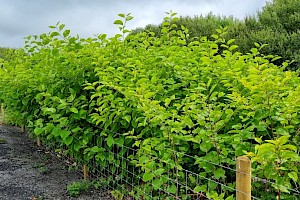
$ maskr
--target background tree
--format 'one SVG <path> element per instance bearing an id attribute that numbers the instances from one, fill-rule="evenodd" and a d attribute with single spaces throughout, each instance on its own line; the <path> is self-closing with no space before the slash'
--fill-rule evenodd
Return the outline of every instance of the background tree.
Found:
<path id="1" fill-rule="evenodd" d="M 15 49 L 8 48 L 4 47 L 0 47 L 0 59 L 9 60 L 11 59 L 14 53 Z"/>
<path id="2" fill-rule="evenodd" d="M 205 16 L 201 15 L 192 17 L 181 17 L 176 22 L 178 29 L 182 25 L 189 29 L 189 34 L 190 38 L 206 36 L 206 37 L 210 38 L 211 35 L 215 33 L 215 29 L 222 27 L 228 27 L 226 39 L 236 39 L 236 44 L 240 47 L 237 49 L 243 53 L 248 53 L 254 47 L 254 42 L 261 44 L 269 44 L 261 50 L 261 53 L 265 55 L 277 55 L 283 58 L 280 59 L 273 62 L 277 65 L 281 65 L 279 64 L 286 60 L 293 61 L 286 69 L 295 70 L 300 68 L 300 0 L 274 0 L 268 3 L 258 12 L 256 16 L 248 16 L 241 20 L 236 19 L 232 17 L 223 17 L 215 15 L 211 13 Z M 155 25 L 151 24 L 146 26 L 145 28 L 139 28 L 133 31 L 133 34 L 146 30 L 153 32 L 158 36 L 160 36 L 160 25 Z"/>
<path id="3" fill-rule="evenodd" d="M 279 30 L 283 32 L 286 32 L 290 34 L 294 33 L 298 31 L 300 27 L 300 1 L 298 0 L 274 0 L 271 2 L 267 2 L 262 11 L 258 13 L 258 19 L 259 21 L 263 26 L 272 28 L 274 30 Z"/>

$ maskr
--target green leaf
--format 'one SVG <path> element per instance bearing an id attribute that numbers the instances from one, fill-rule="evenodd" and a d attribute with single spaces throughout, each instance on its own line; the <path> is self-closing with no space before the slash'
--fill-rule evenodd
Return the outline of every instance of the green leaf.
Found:
<path id="1" fill-rule="evenodd" d="M 77 127 L 71 130 L 72 133 L 76 133 L 80 131 L 81 130 L 83 130 L 79 127 Z"/>
<path id="2" fill-rule="evenodd" d="M 52 134 L 56 137 L 58 137 L 60 135 L 61 129 L 59 127 L 55 127 L 52 131 Z"/>
<path id="3" fill-rule="evenodd" d="M 229 45 L 235 41 L 235 39 L 230 39 L 229 41 L 228 39 L 227 45 Z"/>
<path id="4" fill-rule="evenodd" d="M 166 103 L 164 104 L 166 107 L 169 106 L 170 102 L 171 104 L 171 99 L 170 98 L 166 98 L 164 102 Z"/>
<path id="5" fill-rule="evenodd" d="M 121 20 L 117 20 L 113 22 L 115 23 L 113 24 L 119 25 L 123 25 L 123 22 Z"/>
<path id="6" fill-rule="evenodd" d="M 42 128 L 35 128 L 34 131 L 35 135 L 37 136 L 41 135 L 44 131 L 44 129 Z"/>
<path id="7" fill-rule="evenodd" d="M 50 35 L 50 37 L 53 37 L 61 35 L 57 32 L 52 32 Z"/>
<path id="8" fill-rule="evenodd" d="M 220 29 L 215 29 L 216 32 L 220 34 L 222 33 L 222 30 Z"/>
<path id="9" fill-rule="evenodd" d="M 129 21 L 133 19 L 133 16 L 127 16 L 126 19 L 126 21 Z"/>
<path id="10" fill-rule="evenodd" d="M 67 137 L 64 141 L 64 143 L 68 146 L 72 143 L 73 139 L 73 137 Z"/>
<path id="11" fill-rule="evenodd" d="M 61 138 L 64 140 L 66 140 L 66 139 L 70 134 L 70 132 L 65 130 L 62 130 L 60 133 Z"/>
<path id="12" fill-rule="evenodd" d="M 98 153 L 100 150 L 98 146 L 95 146 L 91 148 L 90 151 L 94 153 Z"/>
<path id="13" fill-rule="evenodd" d="M 144 173 L 143 177 L 142 178 L 143 181 L 146 182 L 147 182 L 153 179 L 154 175 L 153 177 L 153 173 Z"/>
<path id="14" fill-rule="evenodd" d="M 82 147 L 80 143 L 75 143 L 74 145 L 74 149 L 77 153 L 81 147 Z"/>
<path id="15" fill-rule="evenodd" d="M 297 151 L 297 147 L 293 145 L 287 144 L 289 145 L 283 145 L 279 148 L 282 150 L 288 150 L 286 149 L 292 150 L 296 152 Z"/>
<path id="16" fill-rule="evenodd" d="M 74 113 L 78 113 L 78 109 L 74 107 L 73 107 L 69 109 L 71 110 L 70 111 Z"/>
<path id="17" fill-rule="evenodd" d="M 274 145 L 269 143 L 266 143 L 259 146 L 259 154 L 267 153 L 270 152 L 274 152 L 275 150 L 275 146 Z"/>
<path id="18" fill-rule="evenodd" d="M 196 184 L 196 178 L 192 176 L 194 175 L 189 175 L 189 178 L 190 182 L 194 184 L 195 182 Z"/>
<path id="19" fill-rule="evenodd" d="M 193 191 L 196 193 L 203 192 L 207 191 L 206 190 L 206 185 L 201 185 L 203 186 L 196 186 Z"/>
<path id="20" fill-rule="evenodd" d="M 131 116 L 129 115 L 127 115 L 123 117 L 129 124 L 131 120 Z"/>
<path id="21" fill-rule="evenodd" d="M 200 149 L 205 152 L 208 152 L 213 146 L 212 142 L 208 141 L 203 141 L 200 145 Z"/>
<path id="22" fill-rule="evenodd" d="M 117 138 L 119 139 L 114 139 L 115 144 L 119 146 L 120 147 L 122 147 L 124 144 L 124 137 L 120 136 L 122 137 Z"/>
<path id="23" fill-rule="evenodd" d="M 99 159 L 102 161 L 106 160 L 105 159 L 105 155 L 102 151 L 101 153 L 99 153 L 95 156 L 96 160 L 100 160 Z"/>
<path id="24" fill-rule="evenodd" d="M 152 180 L 154 181 L 152 182 L 154 190 L 156 190 L 160 188 L 163 184 L 164 183 L 162 179 L 161 178 L 159 179 Z"/>
<path id="25" fill-rule="evenodd" d="M 177 188 L 175 184 L 172 184 L 168 189 L 167 187 L 167 191 L 172 194 L 176 194 L 177 190 Z"/>
<path id="26" fill-rule="evenodd" d="M 234 198 L 235 200 L 234 195 L 232 195 L 228 196 L 225 200 L 234 200 Z"/>
<path id="27" fill-rule="evenodd" d="M 82 110 L 82 108 L 79 112 L 80 116 L 80 118 L 85 119 L 86 119 L 87 113 L 87 111 L 86 110 Z"/>
<path id="28" fill-rule="evenodd" d="M 286 136 L 282 136 L 279 138 L 277 140 L 278 144 L 277 142 L 277 146 L 281 146 L 286 143 L 288 142 L 286 141 L 288 141 L 290 136 L 288 135 Z"/>
<path id="29" fill-rule="evenodd" d="M 56 109 L 54 108 L 45 108 L 42 110 L 46 113 L 55 113 L 56 111 Z"/>
<path id="30" fill-rule="evenodd" d="M 154 174 L 155 176 L 159 176 L 164 173 L 165 169 L 161 168 L 160 168 L 156 170 L 155 169 Z"/>
<path id="31" fill-rule="evenodd" d="M 59 31 L 63 30 L 63 29 L 65 26 L 65 24 L 61 24 L 59 27 Z"/>
<path id="32" fill-rule="evenodd" d="M 144 96 L 147 100 L 148 99 L 154 96 L 156 94 L 153 92 L 148 92 L 144 94 Z"/>
<path id="33" fill-rule="evenodd" d="M 288 173 L 288 176 L 295 182 L 299 181 L 298 180 L 298 176 L 296 172 L 292 172 Z"/>
<path id="34" fill-rule="evenodd" d="M 219 37 L 218 35 L 214 34 L 210 36 L 217 40 Z"/>
<path id="35" fill-rule="evenodd" d="M 272 167 L 266 167 L 264 173 L 267 178 L 271 178 L 275 173 L 276 175 L 276 173 Z"/>
<path id="36" fill-rule="evenodd" d="M 214 175 L 216 179 L 219 179 L 225 177 L 225 170 L 224 170 L 220 168 L 219 167 L 216 171 L 215 169 Z"/>
<path id="37" fill-rule="evenodd" d="M 209 190 L 215 190 L 217 188 L 218 184 L 212 181 L 208 181 L 208 186 Z"/>
<path id="38" fill-rule="evenodd" d="M 260 138 L 255 137 L 254 139 L 257 143 L 261 144 L 262 142 L 261 136 Z"/>
<path id="39" fill-rule="evenodd" d="M 281 191 L 286 193 L 290 193 L 290 192 L 287 188 L 287 187 L 280 185 L 273 185 L 273 187 L 277 188 Z"/>
<path id="40" fill-rule="evenodd" d="M 114 143 L 114 139 L 111 134 L 110 134 L 107 139 L 107 144 L 110 148 Z"/>
<path id="41" fill-rule="evenodd" d="M 63 33 L 64 38 L 65 37 L 69 36 L 70 32 L 70 30 L 65 30 Z"/>
<path id="42" fill-rule="evenodd" d="M 233 45 L 229 47 L 229 51 L 232 51 L 238 48 L 238 46 L 237 45 Z"/>
<path id="43" fill-rule="evenodd" d="M 57 109 L 65 109 L 67 107 L 67 103 L 65 102 L 63 102 L 57 106 Z"/>
<path id="44" fill-rule="evenodd" d="M 275 57 L 270 61 L 273 62 L 282 58 L 281 56 L 277 56 Z"/>

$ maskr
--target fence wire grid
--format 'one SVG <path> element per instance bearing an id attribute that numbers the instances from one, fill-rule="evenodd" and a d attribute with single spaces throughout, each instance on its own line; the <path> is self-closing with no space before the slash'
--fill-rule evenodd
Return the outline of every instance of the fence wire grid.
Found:
<path id="1" fill-rule="evenodd" d="M 108 146 L 106 141 L 99 136 L 94 139 L 94 144 L 104 149 L 105 157 L 100 158 L 95 156 L 86 164 L 88 172 L 89 179 L 98 181 L 103 188 L 110 192 L 115 199 L 153 199 L 157 200 L 164 199 L 186 199 L 195 200 L 218 199 L 235 199 L 236 193 L 241 193 L 247 196 L 243 191 L 240 191 L 235 188 L 235 177 L 231 177 L 231 182 L 225 179 L 218 179 L 214 177 L 207 177 L 200 173 L 194 172 L 161 160 L 156 157 L 151 156 L 150 162 L 161 163 L 164 167 L 164 171 L 160 174 L 158 170 L 150 165 L 146 165 L 142 167 L 134 167 L 134 163 L 135 159 L 142 159 L 143 157 L 137 149 L 124 145 L 116 145 Z M 68 150 L 66 146 L 57 146 L 55 143 L 53 146 L 45 145 L 45 149 L 52 152 L 71 168 L 81 169 L 82 163 L 68 155 Z M 267 191 L 273 185 L 284 187 L 266 179 L 261 178 L 248 174 L 244 174 L 251 176 L 253 183 L 263 183 Z M 223 168 L 229 174 L 242 173 L 235 169 L 205 159 L 201 159 L 202 162 L 208 163 L 216 167 Z M 300 199 L 300 193 L 298 189 L 287 188 L 290 192 L 294 194 L 292 200 Z M 195 156 L 177 152 L 173 150 L 174 155 L 180 153 L 183 157 L 196 160 Z M 266 199 L 259 195 L 256 191 L 252 191 L 251 199 Z M 153 175 L 150 180 L 145 181 L 144 173 Z M 110 132 L 121 136 L 123 135 L 119 133 Z"/>
<path id="2" fill-rule="evenodd" d="M 163 199 L 197 199 L 201 200 L 212 199 L 227 199 L 225 200 L 235 199 L 235 194 L 240 193 L 247 195 L 242 191 L 238 191 L 235 187 L 235 177 L 232 177 L 231 182 L 225 179 L 218 179 L 214 177 L 208 177 L 204 175 L 206 173 L 199 173 L 185 169 L 179 165 L 169 163 L 152 156 L 150 160 L 155 163 L 160 163 L 163 168 L 161 171 L 153 166 L 145 164 L 144 166 L 134 167 L 134 160 L 144 158 L 137 149 L 124 145 L 116 145 L 108 146 L 106 141 L 99 136 L 94 139 L 94 144 L 104 149 L 105 157 L 100 158 L 95 156 L 86 164 L 90 180 L 97 180 L 101 186 L 111 192 L 112 196 L 116 199 L 154 199 L 158 200 Z M 69 155 L 69 151 L 65 145 L 53 144 L 43 144 L 41 148 L 56 156 L 71 168 L 80 169 L 83 163 Z M 292 200 L 300 199 L 299 185 L 295 188 L 287 188 L 286 186 L 280 185 L 266 179 L 254 176 L 250 174 L 244 174 L 252 177 L 252 184 L 259 183 L 264 184 L 266 191 L 273 186 L 283 187 L 293 194 Z M 227 171 L 224 173 L 240 173 L 239 171 L 230 167 L 204 159 L 200 160 Z M 266 197 L 258 196 L 258 191 L 252 191 L 251 195 L 251 199 L 267 199 Z M 174 155 L 178 153 L 187 158 L 196 160 L 195 156 L 193 156 L 179 152 L 173 151 Z M 111 131 L 110 132 L 120 136 L 124 136 L 123 134 Z M 148 177 L 144 177 L 147 172 Z"/>

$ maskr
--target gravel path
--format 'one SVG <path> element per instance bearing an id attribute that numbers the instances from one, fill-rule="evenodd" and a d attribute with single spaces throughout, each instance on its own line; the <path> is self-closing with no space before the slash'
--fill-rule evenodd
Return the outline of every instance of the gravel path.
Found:
<path id="1" fill-rule="evenodd" d="M 15 127 L 0 125 L 0 200 L 33 200 L 31 199 L 39 200 L 44 199 L 66 200 L 71 199 L 88 200 L 101 199 L 105 200 L 112 199 L 107 196 L 108 192 L 94 191 L 90 191 L 89 193 L 81 194 L 78 198 L 70 197 L 67 193 L 67 185 L 73 182 L 82 180 L 82 176 L 78 172 L 72 171 L 68 171 L 67 167 L 63 165 L 63 163 L 56 158 L 38 149 L 34 142 L 28 139 L 27 135 L 21 133 L 19 128 Z"/>

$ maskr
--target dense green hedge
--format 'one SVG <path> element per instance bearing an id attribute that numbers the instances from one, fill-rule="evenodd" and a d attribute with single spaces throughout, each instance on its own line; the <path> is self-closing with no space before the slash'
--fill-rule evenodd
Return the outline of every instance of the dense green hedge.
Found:
<path id="1" fill-rule="evenodd" d="M 36 136 L 49 145 L 67 146 L 68 154 L 77 159 L 79 163 L 87 163 L 95 159 L 102 167 L 112 163 L 123 165 L 123 160 L 108 156 L 114 145 L 121 147 L 125 145 L 137 150 L 136 154 L 123 148 L 113 149 L 121 156 L 128 154 L 132 166 L 144 180 L 133 180 L 146 190 L 154 183 L 154 190 L 165 187 L 169 178 L 186 180 L 185 174 L 174 170 L 183 168 L 233 187 L 236 175 L 220 166 L 235 168 L 235 157 L 246 154 L 254 159 L 253 174 L 281 185 L 270 188 L 266 192 L 264 183 L 258 182 L 253 185 L 254 195 L 271 199 L 278 195 L 291 199 L 288 188 L 299 188 L 299 173 L 300 115 L 300 80 L 296 73 L 284 70 L 288 63 L 277 66 L 269 62 L 278 58 L 271 56 L 262 56 L 259 51 L 264 48 L 258 44 L 247 54 L 239 53 L 233 39 L 225 41 L 226 29 L 217 29 L 212 41 L 204 37 L 187 41 L 189 30 L 184 27 L 177 27 L 175 23 L 177 19 L 171 12 L 162 25 L 159 38 L 151 30 L 127 36 L 126 22 L 133 18 L 129 15 L 120 14 L 121 20 L 114 21 L 123 33 L 108 39 L 104 33 L 95 38 L 86 39 L 70 36 L 70 31 L 65 29 L 63 23 L 51 27 L 53 32 L 27 38 L 25 48 L 17 51 L 15 59 L 4 63 L 0 71 L 0 101 L 6 105 L 7 120 L 13 124 L 26 125 Z M 214 199 L 222 199 L 222 194 L 231 199 L 234 192 L 214 183 L 203 180 L 200 188 L 194 182 L 194 192 L 201 192 Z M 184 192 L 165 189 L 178 194 L 187 199 Z M 132 192 L 137 199 L 146 198 L 141 194 Z M 126 179 L 125 174 L 118 174 L 119 177 Z M 188 159 L 184 154 L 193 156 Z"/>

